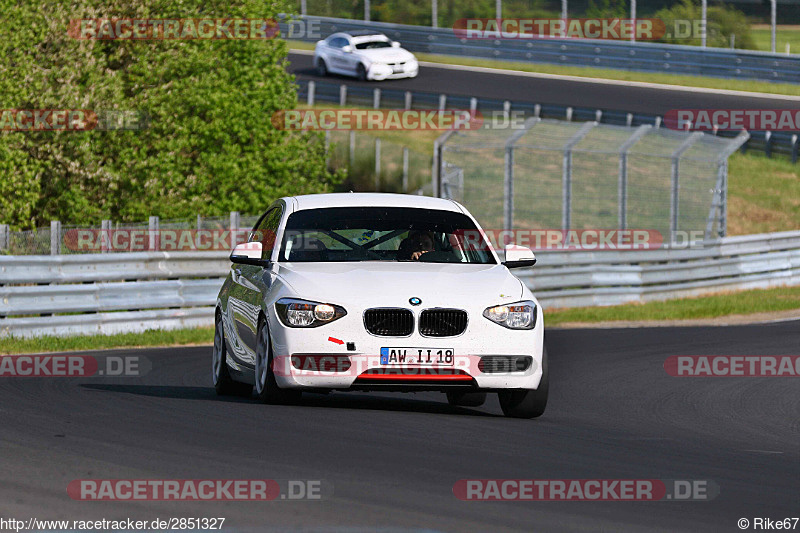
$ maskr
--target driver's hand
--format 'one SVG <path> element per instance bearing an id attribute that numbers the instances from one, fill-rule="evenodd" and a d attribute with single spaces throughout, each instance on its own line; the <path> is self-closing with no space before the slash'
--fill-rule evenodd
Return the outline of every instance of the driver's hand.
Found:
<path id="1" fill-rule="evenodd" d="M 420 257 L 425 253 L 427 253 L 427 250 L 422 250 L 424 251 L 420 251 L 414 252 L 412 253 L 411 258 L 413 260 L 419 260 Z"/>

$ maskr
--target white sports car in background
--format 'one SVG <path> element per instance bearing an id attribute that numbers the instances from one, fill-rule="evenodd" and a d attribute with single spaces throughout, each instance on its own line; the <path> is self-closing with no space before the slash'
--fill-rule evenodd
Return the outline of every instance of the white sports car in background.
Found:
<path id="1" fill-rule="evenodd" d="M 400 43 L 391 40 L 385 35 L 369 31 L 352 31 L 333 34 L 327 38 L 317 42 L 314 53 L 314 64 L 319 74 L 323 76 L 332 73 L 354 76 L 362 80 L 378 80 L 416 77 L 418 73 L 418 62 L 412 53 L 400 47 Z"/>
<path id="2" fill-rule="evenodd" d="M 533 266 L 536 258 L 528 248 L 507 246 L 504 263 L 500 261 L 471 215 L 455 201 L 420 196 L 370 193 L 347 193 L 290 197 L 278 199 L 258 221 L 247 242 L 237 246 L 231 254 L 232 267 L 217 299 L 213 367 L 213 381 L 219 394 L 251 394 L 254 385 L 259 399 L 270 404 L 298 400 L 303 390 L 322 392 L 336 390 L 443 391 L 452 405 L 478 406 L 484 402 L 487 392 L 498 392 L 502 410 L 508 416 L 530 418 L 543 414 L 548 396 L 547 356 L 543 344 L 543 309 L 526 286 L 508 268 Z"/>

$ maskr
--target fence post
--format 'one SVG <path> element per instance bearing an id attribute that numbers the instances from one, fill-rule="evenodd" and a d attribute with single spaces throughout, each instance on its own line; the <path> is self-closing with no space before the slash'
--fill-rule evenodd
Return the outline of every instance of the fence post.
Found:
<path id="1" fill-rule="evenodd" d="M 112 224 L 111 220 L 101 220 L 101 232 L 100 236 L 101 248 L 101 253 L 108 253 L 111 241 L 111 228 Z"/>
<path id="2" fill-rule="evenodd" d="M 51 255 L 59 255 L 61 252 L 60 244 L 61 240 L 61 234 L 62 226 L 60 222 L 56 220 L 52 220 L 50 224 L 50 241 Z"/>
<path id="3" fill-rule="evenodd" d="M 541 114 L 541 105 L 539 104 L 535 104 L 534 107 L 534 116 L 535 118 L 539 118 Z"/>
<path id="4" fill-rule="evenodd" d="M 772 140 L 773 136 L 771 131 L 766 131 L 765 136 L 765 153 L 768 158 L 771 158 L 772 154 Z"/>
<path id="5" fill-rule="evenodd" d="M 339 94 L 340 92 L 339 104 L 340 106 L 344 106 L 346 105 L 347 95 L 347 86 L 343 84 L 341 84 Z"/>
<path id="6" fill-rule="evenodd" d="M 405 108 L 406 110 L 410 110 L 412 106 L 412 100 L 413 96 L 411 91 L 406 91 L 405 94 Z"/>
<path id="7" fill-rule="evenodd" d="M 308 82 L 307 103 L 308 106 L 313 106 L 315 102 L 315 82 L 312 80 Z"/>
<path id="8" fill-rule="evenodd" d="M 199 232 L 202 228 L 202 218 L 200 214 L 197 214 L 196 219 L 196 228 Z"/>
<path id="9" fill-rule="evenodd" d="M 432 28 L 438 28 L 438 0 L 431 0 L 431 12 Z"/>
<path id="10" fill-rule="evenodd" d="M 573 117 L 573 109 L 572 107 L 568 107 L 567 106 L 565 116 L 566 114 L 566 121 L 567 121 L 571 122 Z"/>
<path id="11" fill-rule="evenodd" d="M 229 227 L 231 242 L 231 249 L 233 249 L 239 241 L 238 240 L 238 235 L 240 223 L 240 213 L 237 211 L 231 211 L 229 217 Z"/>
<path id="12" fill-rule="evenodd" d="M 602 119 L 602 114 L 603 116 L 602 110 L 598 109 L 595 112 L 595 121 L 599 123 Z"/>
<path id="13" fill-rule="evenodd" d="M 355 159 L 356 139 L 355 134 L 356 136 L 355 130 L 350 130 L 349 135 L 349 159 L 350 167 L 353 167 L 355 163 Z"/>
<path id="14" fill-rule="evenodd" d="M 700 132 L 694 132 L 685 139 L 672 154 L 671 163 L 671 181 L 670 224 L 670 244 L 674 241 L 676 233 L 678 229 L 679 207 L 679 165 L 682 154 L 698 139 L 704 135 Z"/>
<path id="15" fill-rule="evenodd" d="M 455 130 L 447 130 L 434 141 L 433 154 L 432 177 L 432 194 L 434 197 L 441 198 L 442 173 L 443 161 L 443 152 L 444 146 L 449 139 L 455 132 Z"/>
<path id="16" fill-rule="evenodd" d="M 364 21 L 369 22 L 370 20 L 371 11 L 370 0 L 365 0 L 364 3 Z"/>
<path id="17" fill-rule="evenodd" d="M 798 135 L 794 134 L 791 138 L 791 145 L 792 143 L 791 152 L 791 160 L 793 164 L 797 163 L 798 155 Z"/>
<path id="18" fill-rule="evenodd" d="M 373 108 L 376 109 L 380 109 L 381 97 L 381 92 L 380 88 L 374 88 L 373 93 Z"/>
<path id="19" fill-rule="evenodd" d="M 527 131 L 541 120 L 533 116 L 525 121 L 522 128 L 515 131 L 507 140 L 505 144 L 504 171 L 504 189 L 503 198 L 504 230 L 509 231 L 513 229 L 514 193 L 514 145 Z M 497 243 L 502 246 L 505 243 Z"/>
<path id="20" fill-rule="evenodd" d="M 9 240 L 10 234 L 10 228 L 8 224 L 0 224 L 0 250 L 5 250 L 10 248 L 10 244 Z"/>
<path id="21" fill-rule="evenodd" d="M 569 230 L 571 225 L 572 178 L 572 149 L 591 129 L 597 126 L 597 122 L 586 122 L 565 144 L 563 148 L 562 175 L 562 230 Z"/>
<path id="22" fill-rule="evenodd" d="M 633 114 L 631 113 L 627 113 L 626 118 L 626 124 L 629 128 L 630 127 L 632 126 L 633 118 Z"/>
<path id="23" fill-rule="evenodd" d="M 402 177 L 402 190 L 405 194 L 408 190 L 408 186 L 409 158 L 409 152 L 408 147 L 403 147 L 403 154 Z"/>
<path id="24" fill-rule="evenodd" d="M 447 98 L 446 94 L 440 94 L 439 99 L 439 110 L 443 112 L 446 108 L 446 102 Z"/>
<path id="25" fill-rule="evenodd" d="M 377 137 L 375 139 L 375 190 L 377 193 L 380 189 L 380 181 L 381 159 L 381 139 Z"/>
<path id="26" fill-rule="evenodd" d="M 159 230 L 159 216 L 149 216 L 149 229 L 148 233 L 149 239 L 148 251 L 158 251 L 160 247 Z"/>
<path id="27" fill-rule="evenodd" d="M 327 168 L 329 166 L 330 152 L 330 142 L 331 135 L 330 130 L 326 130 L 324 136 L 324 144 L 325 160 L 325 164 Z"/>
<path id="28" fill-rule="evenodd" d="M 620 229 L 627 229 L 627 211 L 628 189 L 628 152 L 633 145 L 653 127 L 650 125 L 642 125 L 620 146 L 619 157 L 618 200 L 618 225 Z"/>
<path id="29" fill-rule="evenodd" d="M 470 100 L 470 112 L 472 116 L 475 116 L 477 109 L 478 99 L 475 97 L 471 97 Z"/>

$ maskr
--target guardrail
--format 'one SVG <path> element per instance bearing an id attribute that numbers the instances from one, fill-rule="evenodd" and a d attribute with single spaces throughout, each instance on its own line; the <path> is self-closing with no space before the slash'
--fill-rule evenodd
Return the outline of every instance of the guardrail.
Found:
<path id="1" fill-rule="evenodd" d="M 0 336 L 28 337 L 42 335 L 104 334 L 212 325 L 216 296 L 230 265 L 226 252 L 145 252 L 65 256 L 0 256 Z M 756 288 L 800 284 L 800 231 L 725 238 L 698 249 L 674 249 L 639 251 L 539 251 L 539 264 L 533 269 L 515 272 L 535 293 L 545 307 L 567 307 L 641 302 L 696 295 L 722 290 Z"/>
<path id="2" fill-rule="evenodd" d="M 575 121 L 595 121 L 606 124 L 630 126 L 651 125 L 659 128 L 663 123 L 663 117 L 651 114 L 633 113 L 610 109 L 600 109 L 576 106 L 544 105 L 533 102 L 524 102 L 417 91 L 406 91 L 384 88 L 367 88 L 362 86 L 297 79 L 298 96 L 310 105 L 319 102 L 368 107 L 376 107 L 395 109 L 405 108 L 425 109 L 437 109 L 443 106 L 448 109 L 479 109 L 482 113 L 520 111 L 529 116 Z M 767 156 L 780 155 L 790 158 L 793 163 L 797 163 L 800 150 L 800 138 L 796 133 L 786 132 L 748 131 L 750 137 L 740 150 L 763 151 Z M 732 138 L 740 133 L 735 131 L 718 131 L 717 136 Z"/>
<path id="3" fill-rule="evenodd" d="M 510 39 L 476 40 L 457 37 L 451 28 L 438 28 L 325 17 L 305 16 L 303 20 L 319 30 L 313 38 L 304 33 L 297 36 L 300 40 L 313 41 L 339 31 L 364 29 L 383 33 L 395 40 L 401 41 L 404 47 L 413 52 L 454 55 L 512 61 L 621 69 L 648 72 L 658 72 L 793 83 L 800 82 L 800 54 L 776 54 L 765 52 L 639 42 L 580 39 Z M 284 35 L 292 35 L 284 16 L 280 31 Z"/>

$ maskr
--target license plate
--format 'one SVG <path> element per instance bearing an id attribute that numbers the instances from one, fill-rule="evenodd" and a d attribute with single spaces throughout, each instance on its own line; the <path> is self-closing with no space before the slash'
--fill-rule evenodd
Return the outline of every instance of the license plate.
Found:
<path id="1" fill-rule="evenodd" d="M 437 366 L 454 364 L 454 349 L 428 348 L 397 348 L 387 347 L 381 349 L 380 363 L 384 365 L 397 364 L 408 364 Z"/>
<path id="2" fill-rule="evenodd" d="M 399 73 L 404 71 L 404 65 L 394 65 L 393 68 L 393 72 L 395 73 Z"/>

